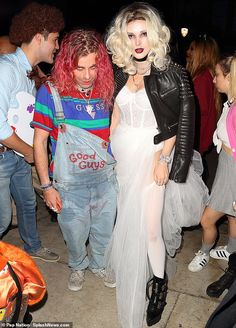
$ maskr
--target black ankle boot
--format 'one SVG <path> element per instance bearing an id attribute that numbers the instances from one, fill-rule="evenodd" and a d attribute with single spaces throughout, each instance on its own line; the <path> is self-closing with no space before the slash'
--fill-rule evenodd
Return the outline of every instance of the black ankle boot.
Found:
<path id="1" fill-rule="evenodd" d="M 208 296 L 217 298 L 223 293 L 225 289 L 229 289 L 232 284 L 236 278 L 236 271 L 231 269 L 228 269 L 219 279 L 208 286 L 206 292 Z"/>
<path id="2" fill-rule="evenodd" d="M 166 274 L 162 282 L 160 282 L 160 279 L 155 276 L 147 283 L 146 292 L 147 297 L 149 300 L 149 304 L 148 304 L 146 321 L 148 326 L 151 326 L 155 324 L 160 321 L 162 313 L 166 304 L 167 288 L 167 278 Z M 150 295 L 149 290 L 152 285 L 152 289 L 151 296 Z"/>

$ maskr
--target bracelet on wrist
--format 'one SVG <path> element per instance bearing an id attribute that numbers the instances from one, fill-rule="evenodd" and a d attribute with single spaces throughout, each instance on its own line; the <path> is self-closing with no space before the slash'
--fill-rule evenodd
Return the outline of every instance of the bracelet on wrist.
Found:
<path id="1" fill-rule="evenodd" d="M 44 191 L 46 191 L 52 188 L 53 188 L 53 184 L 50 180 L 50 182 L 46 184 L 43 184 L 39 187 Z"/>
<path id="2" fill-rule="evenodd" d="M 168 156 L 160 155 L 160 157 L 159 161 L 162 162 L 167 163 L 165 164 L 170 164 L 171 162 L 171 158 Z"/>

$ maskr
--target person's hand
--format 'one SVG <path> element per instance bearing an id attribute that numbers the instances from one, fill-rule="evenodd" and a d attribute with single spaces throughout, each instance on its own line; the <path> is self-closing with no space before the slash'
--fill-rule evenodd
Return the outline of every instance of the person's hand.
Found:
<path id="1" fill-rule="evenodd" d="M 168 164 L 166 162 L 157 160 L 156 162 L 155 160 L 154 171 L 154 181 L 155 181 L 157 185 L 161 186 L 166 184 L 168 182 L 169 176 Z"/>
<path id="2" fill-rule="evenodd" d="M 43 194 L 44 200 L 47 206 L 52 210 L 57 213 L 60 213 L 62 208 L 62 202 L 58 191 L 52 187 L 53 188 L 51 188 L 47 190 L 43 191 Z"/>
<path id="3" fill-rule="evenodd" d="M 31 164 L 35 162 L 34 161 L 33 148 L 31 148 L 31 150 L 26 154 L 24 154 L 24 159 L 27 163 Z"/>

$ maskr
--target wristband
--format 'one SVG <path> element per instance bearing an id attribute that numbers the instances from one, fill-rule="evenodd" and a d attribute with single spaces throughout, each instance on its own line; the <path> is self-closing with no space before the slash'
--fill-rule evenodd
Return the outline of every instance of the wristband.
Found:
<path id="1" fill-rule="evenodd" d="M 162 162 L 166 162 L 164 163 L 170 164 L 171 162 L 171 158 L 169 156 L 165 156 L 161 154 L 160 157 L 159 161 Z"/>
<path id="2" fill-rule="evenodd" d="M 50 182 L 46 184 L 43 184 L 39 187 L 44 191 L 46 191 L 54 187 L 53 186 L 53 185 L 51 181 Z"/>

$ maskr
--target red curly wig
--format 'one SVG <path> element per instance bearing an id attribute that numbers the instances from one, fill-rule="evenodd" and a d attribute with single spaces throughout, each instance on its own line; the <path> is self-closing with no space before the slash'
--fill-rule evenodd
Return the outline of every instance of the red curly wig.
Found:
<path id="1" fill-rule="evenodd" d="M 95 87 L 99 94 L 100 98 L 107 103 L 111 105 L 111 102 L 114 90 L 114 77 L 111 62 L 100 34 L 93 30 L 85 29 L 77 29 L 65 35 L 61 43 L 60 50 L 56 58 L 51 77 L 60 92 L 68 92 L 77 90 L 77 86 L 75 82 L 73 72 L 76 68 L 78 64 L 78 58 L 85 56 L 91 53 L 96 53 L 96 64 L 98 68 L 98 74 L 95 83 Z"/>
<path id="2" fill-rule="evenodd" d="M 23 43 L 29 43 L 36 34 L 39 33 L 45 34 L 45 39 L 49 33 L 59 32 L 63 29 L 65 24 L 62 12 L 56 7 L 44 4 L 40 4 L 36 2 L 33 2 L 28 5 L 18 14 L 13 17 L 10 28 L 9 35 L 10 41 L 14 44 L 19 46 Z"/>

